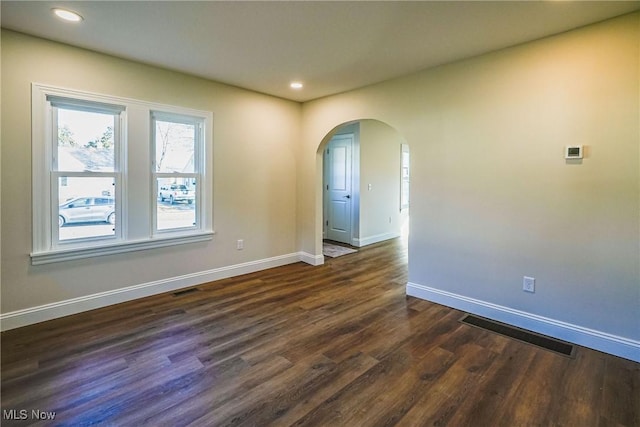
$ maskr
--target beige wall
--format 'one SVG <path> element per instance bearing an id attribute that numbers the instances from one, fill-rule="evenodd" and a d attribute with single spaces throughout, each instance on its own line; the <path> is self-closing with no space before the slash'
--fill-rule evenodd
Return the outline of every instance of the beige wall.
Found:
<path id="1" fill-rule="evenodd" d="M 297 252 L 296 233 L 296 158 L 300 129 L 301 105 L 192 77 L 7 31 L 2 31 L 2 229 L 2 314 L 23 309 L 213 269 Z M 31 236 L 31 125 L 30 86 L 34 82 L 209 111 L 214 113 L 214 228 L 216 232 L 213 241 L 39 266 L 30 266 Z M 236 251 L 236 239 L 244 239 L 244 251 Z"/>
<path id="2" fill-rule="evenodd" d="M 319 254 L 321 233 L 320 160 L 317 154 L 318 145 L 337 124 L 365 118 L 379 119 L 397 129 L 412 147 L 411 230 L 409 241 L 409 279 L 414 283 L 568 324 L 638 341 L 640 337 L 638 314 L 640 291 L 639 67 L 639 17 L 637 13 L 523 45 L 433 69 L 415 75 L 303 104 L 303 144 L 298 167 L 298 224 L 300 249 Z M 562 155 L 565 144 L 584 144 L 588 156 L 579 164 L 568 164 Z M 523 275 L 537 278 L 535 295 L 522 292 Z"/>
<path id="3" fill-rule="evenodd" d="M 395 129 L 379 121 L 373 120 L 362 120 L 360 124 L 360 213 L 359 234 L 360 240 L 365 242 L 377 236 L 399 236 L 401 227 L 400 202 L 400 167 L 401 145 L 404 141 Z"/>

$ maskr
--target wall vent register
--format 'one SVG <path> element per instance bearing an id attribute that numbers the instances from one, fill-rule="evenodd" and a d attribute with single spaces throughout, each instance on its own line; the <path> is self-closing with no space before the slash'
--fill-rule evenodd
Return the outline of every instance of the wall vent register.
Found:
<path id="1" fill-rule="evenodd" d="M 575 346 L 569 343 L 539 334 L 502 323 L 469 314 L 466 314 L 460 321 L 460 322 L 506 336 L 519 341 L 537 346 L 564 356 L 574 357 L 575 351 Z"/>

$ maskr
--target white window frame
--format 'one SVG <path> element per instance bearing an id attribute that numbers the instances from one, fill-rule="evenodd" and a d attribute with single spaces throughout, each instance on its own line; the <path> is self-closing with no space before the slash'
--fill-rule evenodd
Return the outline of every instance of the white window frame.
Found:
<path id="1" fill-rule="evenodd" d="M 401 150 L 400 185 L 400 212 L 404 211 L 409 209 L 410 201 L 410 192 L 406 194 L 404 190 L 405 184 L 410 187 L 410 150 L 408 144 L 401 144 Z M 405 163 L 405 156 L 408 159 Z"/>
<path id="2" fill-rule="evenodd" d="M 75 90 L 34 83 L 32 87 L 32 191 L 33 237 L 31 259 L 33 265 L 44 264 L 211 240 L 213 236 L 213 113 L 204 111 Z M 119 121 L 119 149 L 117 153 L 116 210 L 116 236 L 72 240 L 57 242 L 57 215 L 54 222 L 53 211 L 57 211 L 57 180 L 53 175 L 54 170 L 53 117 L 51 104 L 48 99 L 63 99 L 70 104 L 75 100 L 82 106 L 115 106 L 122 108 Z M 203 136 L 200 149 L 201 178 L 199 184 L 198 227 L 172 230 L 166 233 L 154 233 L 154 208 L 157 195 L 149 172 L 154 143 L 151 138 L 151 111 L 160 111 L 178 116 L 192 117 L 201 121 Z M 147 209 L 139 209 L 140 203 L 147 205 Z M 136 143 L 127 144 L 128 140 Z"/>
<path id="3" fill-rule="evenodd" d="M 152 193 L 157 197 L 153 197 L 152 212 L 153 236 L 161 236 L 179 233 L 185 230 L 200 230 L 202 226 L 203 208 L 201 205 L 201 199 L 202 195 L 200 189 L 204 177 L 202 172 L 204 168 L 203 160 L 204 138 L 204 122 L 202 118 L 160 111 L 151 111 L 150 119 L 151 127 L 151 164 L 152 184 L 153 188 Z M 155 120 L 184 124 L 194 125 L 194 173 L 165 173 L 157 172 L 156 163 L 156 129 Z M 157 185 L 158 178 L 190 178 L 195 179 L 197 183 L 195 193 L 195 224 L 190 227 L 166 229 L 159 230 L 157 226 L 158 222 L 157 214 L 158 200 L 157 196 L 159 192 Z"/>
<path id="4" fill-rule="evenodd" d="M 50 174 L 50 194 L 49 203 L 50 219 L 46 223 L 50 224 L 50 248 L 55 249 L 63 249 L 88 246 L 101 246 L 105 241 L 114 242 L 122 241 L 122 194 L 123 172 L 126 159 L 122 156 L 126 151 L 124 133 L 124 123 L 126 123 L 125 108 L 120 105 L 113 105 L 84 100 L 65 98 L 49 95 L 47 99 L 47 114 L 51 119 L 51 125 L 44 131 L 47 132 L 45 139 L 49 141 L 51 153 L 51 158 L 46 160 L 47 164 L 51 165 Z M 59 177 L 113 177 L 115 186 L 114 192 L 116 220 L 114 226 L 114 236 L 101 236 L 73 239 L 59 241 L 59 229 L 56 225 L 59 214 L 58 201 Z M 78 111 L 97 112 L 114 116 L 114 172 L 82 172 L 59 170 L 58 163 L 57 149 L 58 145 L 57 120 L 59 108 L 68 109 L 73 109 Z"/>

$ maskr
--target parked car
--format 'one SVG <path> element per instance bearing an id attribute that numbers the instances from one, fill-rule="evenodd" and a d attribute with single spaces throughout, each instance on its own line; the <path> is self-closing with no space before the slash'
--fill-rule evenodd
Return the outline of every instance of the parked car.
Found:
<path id="1" fill-rule="evenodd" d="M 76 222 L 107 222 L 113 224 L 115 223 L 115 206 L 113 198 L 105 197 L 78 197 L 67 201 L 59 206 L 59 226 L 61 227 L 67 224 Z"/>
<path id="2" fill-rule="evenodd" d="M 195 199 L 195 192 L 189 189 L 186 185 L 182 184 L 173 184 L 169 185 L 161 186 L 159 193 L 159 197 L 161 201 L 170 200 L 168 201 L 172 204 L 179 201 L 187 202 L 191 205 Z"/>

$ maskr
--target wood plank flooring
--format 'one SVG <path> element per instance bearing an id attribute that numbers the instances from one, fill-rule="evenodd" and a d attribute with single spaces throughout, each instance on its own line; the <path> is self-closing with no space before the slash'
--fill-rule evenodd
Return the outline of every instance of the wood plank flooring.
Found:
<path id="1" fill-rule="evenodd" d="M 240 426 L 640 426 L 640 364 L 580 347 L 572 359 L 461 323 L 459 311 L 406 296 L 406 250 L 400 239 L 361 248 L 358 253 L 327 260 L 325 266 L 313 267 L 300 263 L 199 286 L 196 292 L 158 295 L 2 333 L 1 368 L 2 425 Z M 34 420 L 32 410 L 55 412 L 54 421 Z"/>

